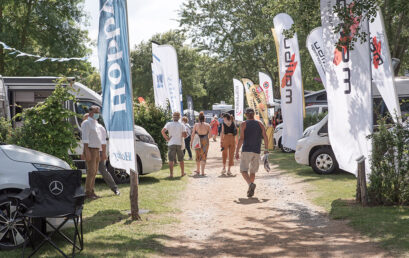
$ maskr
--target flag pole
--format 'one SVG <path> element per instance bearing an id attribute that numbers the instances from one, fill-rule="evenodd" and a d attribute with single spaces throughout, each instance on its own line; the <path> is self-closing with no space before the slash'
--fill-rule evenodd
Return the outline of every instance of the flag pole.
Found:
<path id="1" fill-rule="evenodd" d="M 139 170 L 136 158 L 136 153 L 135 155 L 135 165 L 136 171 L 130 171 L 130 196 L 131 214 L 132 220 L 141 220 L 140 216 L 139 216 L 138 193 L 138 185 L 139 183 L 138 178 Z M 128 49 L 129 61 L 128 66 L 129 64 L 129 69 L 130 75 L 129 73 L 132 92 L 130 93 L 131 95 L 132 107 L 132 124 L 133 126 L 132 131 L 134 131 L 134 105 L 133 98 L 132 79 L 131 64 L 130 66 L 131 58 L 130 59 L 131 54 L 130 49 L 129 32 L 128 11 L 127 0 L 124 0 L 125 4 L 126 24 L 128 44 Z M 132 133 L 133 137 L 133 144 L 135 150 L 135 135 L 136 134 Z"/>

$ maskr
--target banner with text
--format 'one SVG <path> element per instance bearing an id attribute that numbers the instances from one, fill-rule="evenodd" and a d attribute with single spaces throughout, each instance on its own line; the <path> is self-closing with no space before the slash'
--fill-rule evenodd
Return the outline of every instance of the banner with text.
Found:
<path id="1" fill-rule="evenodd" d="M 163 83 L 164 91 L 166 91 L 166 94 L 162 94 L 162 98 L 166 97 L 169 101 L 171 110 L 173 112 L 182 112 L 181 107 L 180 89 L 180 85 L 178 68 L 178 62 L 177 55 L 176 51 L 173 46 L 167 45 L 158 45 L 153 43 L 152 45 L 153 63 L 158 62 L 162 70 L 163 74 Z M 163 101 L 163 99 L 160 100 Z"/>
<path id="2" fill-rule="evenodd" d="M 239 121 L 243 121 L 244 105 L 244 87 L 241 81 L 236 79 L 233 79 L 234 91 L 234 107 L 235 111 L 234 116 L 235 116 L 235 120 Z"/>
<path id="3" fill-rule="evenodd" d="M 268 115 L 266 99 L 264 92 L 260 85 L 253 84 L 250 88 L 250 90 L 251 94 L 256 106 L 256 108 L 261 116 L 265 125 L 268 126 Z"/>
<path id="4" fill-rule="evenodd" d="M 288 38 L 284 35 L 284 31 L 290 29 L 294 23 L 291 17 L 283 12 L 274 17 L 273 21 L 274 25 L 273 33 L 275 33 L 274 37 L 278 46 L 278 55 L 281 96 L 281 107 L 283 119 L 283 133 L 282 140 L 283 146 L 294 150 L 296 149 L 297 141 L 303 136 L 304 97 L 301 69 L 301 63 L 299 51 L 297 34 L 295 32 L 292 38 Z"/>
<path id="5" fill-rule="evenodd" d="M 390 52 L 384 23 L 381 11 L 380 12 L 379 7 L 374 21 L 369 23 L 370 39 L 370 46 L 372 62 L 372 78 L 373 82 L 377 87 L 394 121 L 396 122 L 396 116 L 401 119 L 401 112 L 394 79 L 394 74 Z"/>
<path id="6" fill-rule="evenodd" d="M 260 114 L 257 108 L 257 106 L 254 99 L 252 94 L 251 93 L 250 89 L 254 84 L 250 79 L 246 78 L 242 78 L 242 80 L 246 94 L 246 98 L 247 100 L 248 106 L 254 110 L 255 114 L 255 119 L 259 120 L 260 118 Z"/>
<path id="7" fill-rule="evenodd" d="M 371 141 L 366 137 L 372 133 L 373 118 L 371 88 L 370 53 L 369 42 L 356 41 L 353 50 L 344 46 L 336 47 L 339 42 L 348 39 L 342 37 L 351 37 L 355 34 L 348 35 L 344 30 L 340 33 L 334 33 L 335 27 L 342 22 L 333 11 L 333 7 L 339 2 L 343 8 L 352 8 L 353 4 L 352 0 L 343 1 L 331 0 L 321 0 L 321 14 L 325 54 L 328 58 L 326 75 L 327 87 L 327 95 L 329 112 L 328 123 L 329 140 L 333 151 L 340 168 L 356 175 L 357 173 L 357 159 L 363 155 L 366 159 L 367 163 L 366 165 L 367 175 L 369 175 L 370 169 L 369 161 L 371 149 Z M 354 34 L 359 25 L 362 31 L 368 33 L 368 21 L 360 17 L 351 17 L 356 23 L 347 30 Z"/>
<path id="8" fill-rule="evenodd" d="M 192 96 L 188 95 L 187 94 L 186 100 L 187 98 L 187 115 L 189 120 L 189 124 L 192 126 L 194 125 L 195 121 L 194 108 Z"/>
<path id="9" fill-rule="evenodd" d="M 272 105 L 274 105 L 273 85 L 273 83 L 271 77 L 265 73 L 261 72 L 259 72 L 259 80 L 260 86 L 262 86 L 263 91 L 264 91 L 267 103 L 267 104 Z"/>
<path id="10" fill-rule="evenodd" d="M 309 52 L 322 81 L 325 89 L 326 87 L 326 58 L 324 50 L 324 45 L 322 37 L 322 27 L 318 27 L 314 29 L 313 29 L 307 37 L 306 45 Z"/>
<path id="11" fill-rule="evenodd" d="M 100 68 L 103 102 L 102 112 L 109 139 L 109 153 L 110 163 L 114 168 L 125 169 L 129 174 L 131 170 L 136 171 L 135 164 L 134 134 L 133 113 L 133 95 L 131 79 L 129 53 L 127 19 L 126 0 L 100 0 L 100 10 L 99 27 L 98 44 L 99 64 Z"/>

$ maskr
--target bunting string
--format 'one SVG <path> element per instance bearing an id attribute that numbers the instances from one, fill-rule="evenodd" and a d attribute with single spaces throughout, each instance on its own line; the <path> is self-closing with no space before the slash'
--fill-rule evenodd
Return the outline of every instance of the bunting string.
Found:
<path id="1" fill-rule="evenodd" d="M 30 54 L 23 52 L 9 46 L 3 42 L 0 41 L 0 45 L 2 45 L 4 50 L 12 51 L 8 53 L 11 55 L 16 54 L 16 57 L 22 57 L 26 56 L 28 57 L 32 57 L 36 58 L 35 62 L 42 62 L 48 60 L 49 60 L 52 62 L 65 62 L 73 60 L 85 61 L 90 57 L 78 57 L 64 58 L 44 57 L 38 55 Z"/>

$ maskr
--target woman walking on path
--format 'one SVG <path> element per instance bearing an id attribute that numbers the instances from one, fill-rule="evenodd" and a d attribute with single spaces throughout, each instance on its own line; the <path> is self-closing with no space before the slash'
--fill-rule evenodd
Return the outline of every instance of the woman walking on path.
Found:
<path id="1" fill-rule="evenodd" d="M 213 138 L 213 141 L 216 142 L 216 138 L 218 133 L 218 129 L 219 123 L 217 117 L 217 115 L 215 115 L 210 124 L 212 134 Z"/>
<path id="2" fill-rule="evenodd" d="M 192 154 L 190 146 L 191 140 L 192 129 L 190 125 L 188 123 L 188 119 L 185 115 L 182 119 L 182 121 L 186 128 L 187 136 L 184 140 L 185 142 L 185 150 L 184 148 L 183 152 L 185 156 L 186 150 L 187 150 L 189 156 L 189 160 L 192 160 Z"/>
<path id="3" fill-rule="evenodd" d="M 196 162 L 197 168 L 195 172 L 198 176 L 201 172 L 202 177 L 203 176 L 205 175 L 204 171 L 206 163 L 208 150 L 209 148 L 209 139 L 211 136 L 211 128 L 209 124 L 205 122 L 205 117 L 203 112 L 200 112 L 199 117 L 199 123 L 196 123 L 193 128 L 193 131 L 191 137 L 193 140 L 194 138 L 196 134 L 199 136 L 200 140 L 200 148 L 196 149 L 195 148 L 196 154 Z M 192 144 L 193 141 L 191 141 L 191 146 Z"/>
<path id="4" fill-rule="evenodd" d="M 223 168 L 221 173 L 223 177 L 226 173 L 226 167 L 227 157 L 229 160 L 227 174 L 228 176 L 232 176 L 231 169 L 231 168 L 234 164 L 234 153 L 236 144 L 235 139 L 236 134 L 237 136 L 237 129 L 232 117 L 230 114 L 227 113 L 223 115 L 224 122 L 223 120 L 221 135 L 221 143 L 223 163 Z"/>

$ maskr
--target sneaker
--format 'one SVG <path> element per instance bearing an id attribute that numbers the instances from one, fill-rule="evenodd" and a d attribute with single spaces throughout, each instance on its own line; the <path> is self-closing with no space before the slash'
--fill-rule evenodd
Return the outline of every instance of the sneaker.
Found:
<path id="1" fill-rule="evenodd" d="M 229 172 L 228 170 L 227 175 L 229 176 L 233 176 L 233 175 L 230 170 Z"/>
<path id="2" fill-rule="evenodd" d="M 249 186 L 247 194 L 247 197 L 252 197 L 254 196 L 254 192 L 256 187 L 256 184 L 252 183 L 249 185 Z"/>
<path id="3" fill-rule="evenodd" d="M 223 168 L 222 172 L 221 170 L 221 175 L 224 176 L 225 176 L 226 172 L 225 168 Z"/>
<path id="4" fill-rule="evenodd" d="M 190 161 L 193 160 L 191 156 L 189 159 Z"/>

